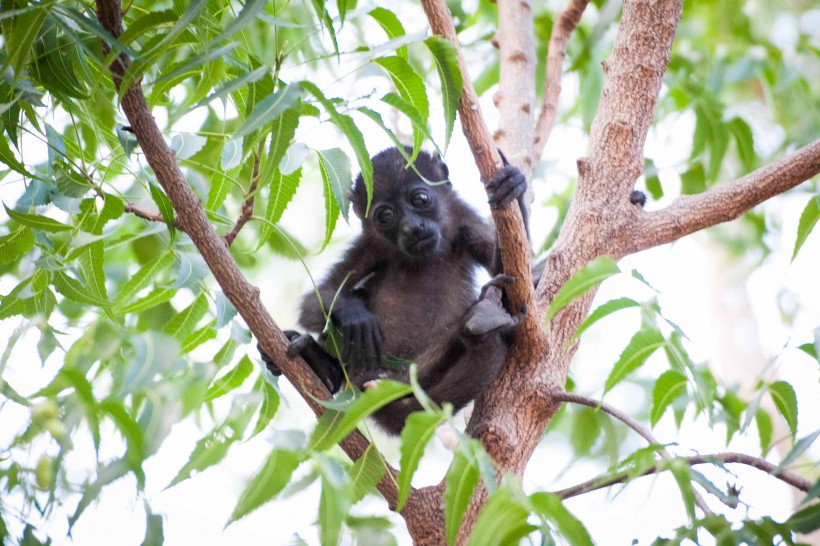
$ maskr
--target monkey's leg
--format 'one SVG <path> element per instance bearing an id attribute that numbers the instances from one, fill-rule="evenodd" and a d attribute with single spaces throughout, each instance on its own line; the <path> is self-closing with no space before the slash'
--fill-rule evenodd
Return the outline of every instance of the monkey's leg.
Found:
<path id="1" fill-rule="evenodd" d="M 502 294 L 499 284 L 509 283 L 510 278 L 502 277 L 494 279 L 483 288 L 481 298 L 465 313 L 462 329 L 443 343 L 425 352 L 418 358 L 419 384 L 436 403 L 450 402 L 457 411 L 485 390 L 497 375 L 507 355 L 508 345 L 504 335 L 517 327 L 523 318 L 523 312 L 515 316 L 508 315 L 501 302 Z M 415 397 L 409 395 L 386 406 L 373 415 L 376 422 L 389 432 L 396 435 L 400 433 L 409 414 L 423 409 Z"/>
<path id="2" fill-rule="evenodd" d="M 290 342 L 287 350 L 288 356 L 293 357 L 297 355 L 301 356 L 332 393 L 337 392 L 344 381 L 344 374 L 338 361 L 333 357 L 309 334 L 300 334 L 296 331 L 288 330 L 284 332 Z M 263 360 L 270 371 L 276 376 L 281 375 L 281 368 L 274 362 L 259 348 Z"/>

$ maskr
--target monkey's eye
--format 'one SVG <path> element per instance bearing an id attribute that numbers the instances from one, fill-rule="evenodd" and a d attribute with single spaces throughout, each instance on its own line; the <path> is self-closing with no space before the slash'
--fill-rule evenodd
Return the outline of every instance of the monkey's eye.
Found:
<path id="1" fill-rule="evenodd" d="M 413 206 L 417 208 L 423 208 L 427 206 L 430 202 L 430 195 L 425 191 L 421 190 L 414 193 L 411 197 L 410 201 Z"/>
<path id="2" fill-rule="evenodd" d="M 377 223 L 382 226 L 386 226 L 392 223 L 395 217 L 395 214 L 392 208 L 388 207 L 381 207 L 375 212 L 374 217 Z"/>

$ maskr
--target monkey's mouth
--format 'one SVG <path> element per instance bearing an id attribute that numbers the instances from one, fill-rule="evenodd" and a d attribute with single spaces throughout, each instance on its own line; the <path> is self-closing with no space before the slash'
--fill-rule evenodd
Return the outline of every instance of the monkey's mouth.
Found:
<path id="1" fill-rule="evenodd" d="M 437 232 L 431 232 L 431 233 L 419 236 L 419 237 L 405 242 L 403 246 L 405 252 L 411 256 L 418 257 L 424 256 L 435 251 L 438 245 L 439 238 Z"/>

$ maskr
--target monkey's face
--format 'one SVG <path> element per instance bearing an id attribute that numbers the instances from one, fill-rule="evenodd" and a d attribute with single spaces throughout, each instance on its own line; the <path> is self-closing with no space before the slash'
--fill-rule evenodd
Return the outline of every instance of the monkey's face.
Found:
<path id="1" fill-rule="evenodd" d="M 376 232 L 392 242 L 403 253 L 409 257 L 419 259 L 436 253 L 440 242 L 439 202 L 435 190 L 422 182 L 398 188 L 391 199 L 378 202 L 374 206 L 370 219 Z"/>

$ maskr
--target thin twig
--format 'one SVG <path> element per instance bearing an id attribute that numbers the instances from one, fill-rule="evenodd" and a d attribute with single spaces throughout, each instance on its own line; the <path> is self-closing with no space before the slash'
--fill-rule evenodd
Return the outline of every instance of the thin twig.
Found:
<path id="1" fill-rule="evenodd" d="M 571 0 L 567 6 L 554 21 L 549 43 L 546 66 L 545 85 L 540 113 L 536 127 L 533 146 L 533 157 L 537 160 L 542 154 L 555 123 L 563 73 L 563 64 L 569 39 L 572 33 L 579 23 L 589 0 Z"/>
<path id="2" fill-rule="evenodd" d="M 649 443 L 662 446 L 658 440 L 653 435 L 650 430 L 620 410 L 612 406 L 605 402 L 597 400 L 574 393 L 562 392 L 554 392 L 549 395 L 554 399 L 559 401 L 578 404 L 601 410 L 624 423 L 636 432 Z M 713 513 L 702 497 L 697 491 L 693 491 L 696 503 L 703 513 L 708 515 Z M 660 448 L 659 453 L 664 460 L 672 460 L 673 455 L 667 451 L 664 447 Z"/>
<path id="3" fill-rule="evenodd" d="M 812 485 L 810 481 L 788 470 L 781 470 L 774 473 L 777 466 L 762 459 L 741 453 L 727 452 L 708 455 L 702 455 L 678 458 L 691 466 L 702 464 L 724 464 L 737 463 L 757 468 L 804 492 L 808 492 Z M 613 475 L 603 475 L 578 485 L 555 492 L 558 497 L 564 499 L 625 482 L 629 479 L 628 472 L 621 472 Z M 657 473 L 666 469 L 665 461 L 659 461 L 635 477 L 640 477 Z"/>
<path id="4" fill-rule="evenodd" d="M 246 194 L 246 198 L 242 206 L 240 215 L 232 229 L 225 235 L 224 239 L 227 246 L 230 247 L 232 243 L 242 228 L 253 215 L 254 201 L 260 173 L 260 154 L 256 150 L 254 153 L 254 160 L 249 188 Z"/>

